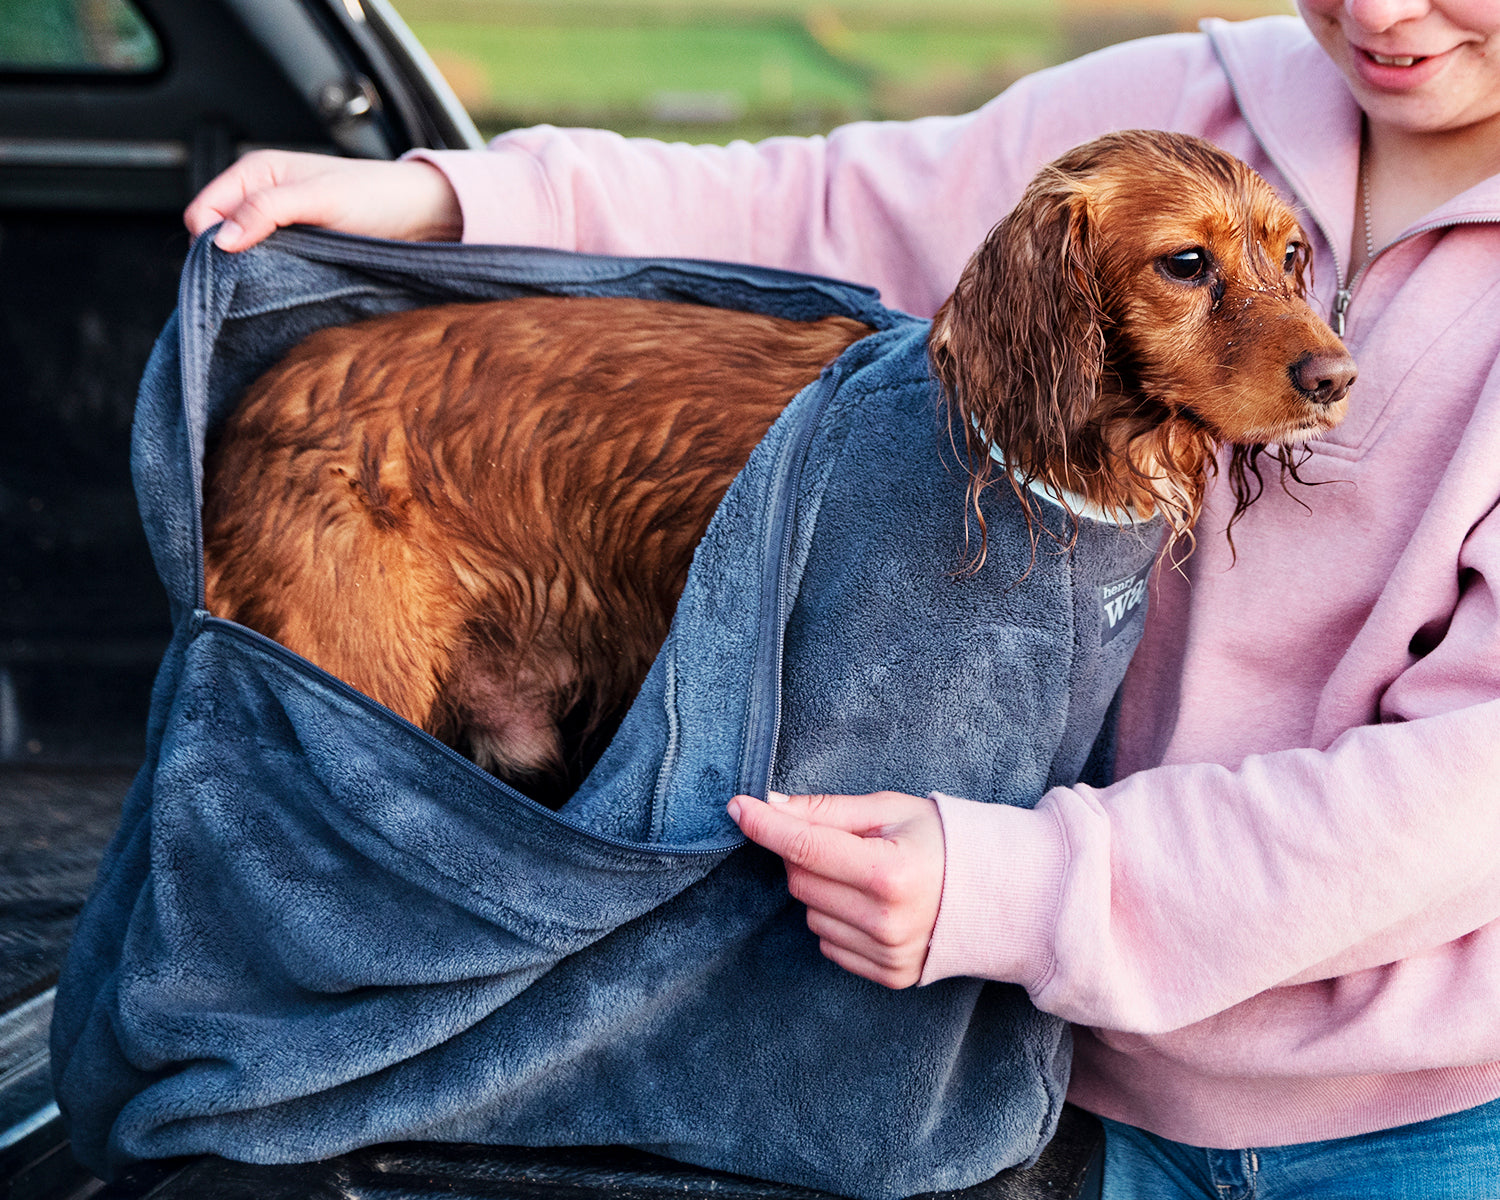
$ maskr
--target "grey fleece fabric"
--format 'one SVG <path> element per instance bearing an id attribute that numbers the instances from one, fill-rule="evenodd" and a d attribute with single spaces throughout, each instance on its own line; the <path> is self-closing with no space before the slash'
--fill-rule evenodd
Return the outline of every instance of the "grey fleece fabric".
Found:
<path id="1" fill-rule="evenodd" d="M 52 1040 L 56 1091 L 79 1157 L 101 1174 L 136 1159 L 205 1153 L 258 1162 L 311 1160 L 377 1141 L 412 1139 L 534 1145 L 629 1143 L 702 1165 L 874 1199 L 966 1186 L 1035 1155 L 1059 1116 L 1070 1050 L 1065 1025 L 1036 1011 L 1019 988 L 959 979 L 895 993 L 843 972 L 821 958 L 775 857 L 743 843 L 723 808 L 736 790 L 934 790 L 1023 805 L 1083 770 L 1140 629 L 1142 610 L 1118 601 L 1151 563 L 1160 531 L 1084 523 L 1073 555 L 1043 545 L 1034 570 L 1014 499 L 995 489 L 990 560 L 978 575 L 962 576 L 964 476 L 946 441 L 925 359 L 926 324 L 882 308 L 872 291 L 825 280 L 721 264 L 613 259 L 505 248 L 399 245 L 293 230 L 241 256 L 222 255 L 203 237 L 189 255 L 177 313 L 159 342 L 142 385 L 132 454 L 143 518 L 172 603 L 176 632 L 156 682 L 145 757 L 60 982 Z M 604 759 L 561 813 L 545 810 L 350 688 L 257 634 L 204 613 L 199 525 L 202 444 L 249 381 L 312 329 L 417 304 L 537 293 L 646 296 L 809 318 L 840 312 L 876 327 L 790 405 L 729 490 L 698 553 L 668 641 Z"/>

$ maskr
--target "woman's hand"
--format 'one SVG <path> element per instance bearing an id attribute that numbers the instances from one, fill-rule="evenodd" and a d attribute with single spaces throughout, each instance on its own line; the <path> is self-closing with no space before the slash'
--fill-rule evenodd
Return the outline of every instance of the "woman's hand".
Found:
<path id="1" fill-rule="evenodd" d="M 933 800 L 894 792 L 881 792 L 862 796 L 768 794 L 769 804 L 748 796 L 735 796 L 727 809 L 746 837 L 785 859 L 790 893 L 808 906 L 807 922 L 825 956 L 849 971 L 891 988 L 909 987 L 920 978 L 941 899 L 944 865 L 942 823 Z"/>
<path id="2" fill-rule="evenodd" d="M 215 244 L 226 251 L 238 251 L 258 243 L 280 226 L 302 223 L 375 237 L 409 240 L 457 240 L 462 235 L 462 216 L 457 197 L 443 173 L 420 159 L 394 162 L 275 150 L 259 150 L 246 155 L 208 184 L 186 209 L 183 220 L 194 238 L 222 220 Z"/>

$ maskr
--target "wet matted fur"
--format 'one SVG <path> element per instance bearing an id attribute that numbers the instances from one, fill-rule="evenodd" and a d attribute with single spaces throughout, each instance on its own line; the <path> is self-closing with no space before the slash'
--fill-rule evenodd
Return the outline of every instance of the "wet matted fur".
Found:
<path id="1" fill-rule="evenodd" d="M 753 448 L 790 399 L 868 328 L 842 316 L 809 322 L 653 300 L 538 297 L 417 309 L 323 331 L 306 340 L 250 389 L 215 445 L 205 466 L 205 581 L 209 610 L 273 637 L 505 777 L 548 799 L 572 782 L 634 695 L 664 637 L 708 518 Z"/>
<path id="2" fill-rule="evenodd" d="M 205 462 L 204 544 L 208 609 L 268 634 L 541 799 L 559 802 L 582 776 L 638 687 L 665 636 L 695 548 L 726 488 L 783 406 L 868 329 L 843 317 L 803 323 L 721 309 L 633 299 L 529 298 L 417 309 L 315 334 L 251 387 Z M 930 356 L 948 397 L 951 434 L 968 451 L 971 507 L 984 537 L 979 492 L 1005 478 L 1031 516 L 1035 481 L 1113 512 L 1164 516 L 1173 537 L 1189 535 L 1221 444 L 1237 444 L 1230 471 L 1242 508 L 1253 494 L 1255 458 L 1269 443 L 1276 455 L 1338 422 L 1354 375 L 1353 361 L 1303 297 L 1308 255 L 1295 215 L 1250 168 L 1197 138 L 1139 130 L 1099 138 L 1047 166 L 974 255 L 933 325 Z"/>

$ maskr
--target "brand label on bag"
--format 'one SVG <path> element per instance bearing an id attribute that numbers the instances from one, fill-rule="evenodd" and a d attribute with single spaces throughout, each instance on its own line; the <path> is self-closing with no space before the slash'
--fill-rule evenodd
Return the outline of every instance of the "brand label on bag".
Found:
<path id="1" fill-rule="evenodd" d="M 1132 617 L 1142 609 L 1147 593 L 1147 582 L 1152 568 L 1149 564 L 1128 577 L 1104 584 L 1098 589 L 1105 615 L 1101 627 L 1101 644 L 1107 644 L 1130 623 Z"/>

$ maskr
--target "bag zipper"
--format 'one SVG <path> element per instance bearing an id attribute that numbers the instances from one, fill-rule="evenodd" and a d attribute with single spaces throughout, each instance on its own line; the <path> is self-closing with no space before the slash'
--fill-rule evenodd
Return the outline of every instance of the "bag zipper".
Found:
<path id="1" fill-rule="evenodd" d="M 763 799 L 771 781 L 782 721 L 782 678 L 789 597 L 789 576 L 797 497 L 810 446 L 829 401 L 844 373 L 841 358 L 814 384 L 819 390 L 773 480 L 766 512 L 768 542 L 773 530 L 780 534 L 776 551 L 763 562 L 760 608 L 755 660 L 750 676 L 750 689 L 737 790 Z"/>

